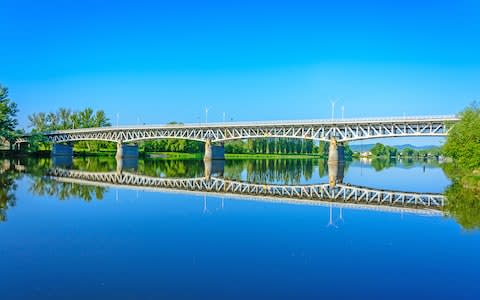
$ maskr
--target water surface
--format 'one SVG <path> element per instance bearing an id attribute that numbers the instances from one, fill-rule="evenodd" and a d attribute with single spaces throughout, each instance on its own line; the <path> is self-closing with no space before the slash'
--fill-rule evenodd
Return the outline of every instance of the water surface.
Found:
<path id="1" fill-rule="evenodd" d="M 98 299 L 219 298 L 226 299 L 265 298 L 370 298 L 401 298 L 478 299 L 480 271 L 480 232 L 475 229 L 466 229 L 454 218 L 446 216 L 442 207 L 396 206 L 349 202 L 322 201 L 300 198 L 293 202 L 247 194 L 168 190 L 157 191 L 133 186 L 84 182 L 58 181 L 47 176 L 52 169 L 73 170 L 79 174 L 121 173 L 156 178 L 174 179 L 209 178 L 262 185 L 293 186 L 331 184 L 332 170 L 323 160 L 231 160 L 219 165 L 205 166 L 203 161 L 176 161 L 144 160 L 123 163 L 123 170 L 118 170 L 115 160 L 103 158 L 67 161 L 33 160 L 4 161 L 2 165 L 2 210 L 0 259 L 2 263 L 0 285 L 3 299 Z M 334 184 L 403 192 L 441 194 L 451 183 L 439 164 L 433 161 L 376 162 L 354 161 L 335 171 Z"/>

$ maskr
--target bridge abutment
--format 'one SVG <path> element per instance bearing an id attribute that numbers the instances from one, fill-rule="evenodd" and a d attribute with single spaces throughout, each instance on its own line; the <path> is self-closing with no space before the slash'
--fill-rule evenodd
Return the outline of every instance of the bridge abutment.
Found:
<path id="1" fill-rule="evenodd" d="M 205 149 L 204 160 L 223 160 L 225 159 L 224 150 L 224 146 L 223 144 L 219 145 L 214 145 L 212 144 L 210 139 L 208 139 L 205 144 Z"/>
<path id="2" fill-rule="evenodd" d="M 69 144 L 63 144 L 55 143 L 52 148 L 51 155 L 54 156 L 61 156 L 72 157 L 73 155 L 73 145 Z"/>

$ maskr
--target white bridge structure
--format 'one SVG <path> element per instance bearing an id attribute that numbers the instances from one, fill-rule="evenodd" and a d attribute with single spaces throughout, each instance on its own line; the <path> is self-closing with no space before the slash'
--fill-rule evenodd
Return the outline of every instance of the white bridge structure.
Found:
<path id="1" fill-rule="evenodd" d="M 89 172 L 58 168 L 52 168 L 48 173 L 49 178 L 63 182 L 109 187 L 122 187 L 152 191 L 197 192 L 204 192 L 231 196 L 236 197 L 246 196 L 253 198 L 267 199 L 275 201 L 312 204 L 313 203 L 328 203 L 332 202 L 353 205 L 366 205 L 371 209 L 372 205 L 378 209 L 394 211 L 400 209 L 418 212 L 419 208 L 423 214 L 440 214 L 440 209 L 445 205 L 445 198 L 442 194 L 424 193 L 414 193 L 376 189 L 345 184 L 278 185 L 274 184 L 257 184 L 231 180 L 216 177 L 182 178 L 177 179 L 153 177 L 126 172 Z"/>
<path id="2" fill-rule="evenodd" d="M 340 147 L 343 142 L 376 138 L 424 136 L 446 136 L 453 124 L 459 120 L 457 116 L 429 116 L 361 119 L 327 120 L 270 121 L 260 122 L 236 122 L 197 124 L 150 125 L 134 126 L 124 126 L 93 128 L 86 128 L 66 130 L 42 133 L 46 138 L 54 144 L 65 143 L 71 143 L 77 141 L 107 141 L 116 142 L 118 146 L 117 157 L 134 156 L 138 154 L 134 148 L 121 147 L 125 144 L 157 139 L 183 139 L 201 141 L 206 143 L 206 159 L 223 158 L 223 146 L 216 148 L 211 143 L 221 143 L 231 140 L 258 138 L 290 138 L 307 139 L 331 142 L 331 152 L 335 153 L 337 149 L 337 143 Z M 53 154 L 66 154 L 70 155 L 70 151 L 65 151 L 58 147 Z M 332 160 L 342 159 L 338 155 L 330 158 Z"/>

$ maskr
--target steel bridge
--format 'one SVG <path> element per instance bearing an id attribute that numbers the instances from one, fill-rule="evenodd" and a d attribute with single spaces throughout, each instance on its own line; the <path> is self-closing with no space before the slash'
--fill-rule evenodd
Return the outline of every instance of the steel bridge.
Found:
<path id="1" fill-rule="evenodd" d="M 194 140 L 206 142 L 222 142 L 230 140 L 257 138 L 294 138 L 327 141 L 334 139 L 338 142 L 345 142 L 365 139 L 412 136 L 446 136 L 453 123 L 459 120 L 456 116 L 429 116 L 361 119 L 327 120 L 270 121 L 266 122 L 237 122 L 198 124 L 148 125 L 136 126 L 124 126 L 93 128 L 87 128 L 57 131 L 44 133 L 48 140 L 54 143 L 59 143 L 90 140 L 97 141 L 110 141 L 120 143 L 132 143 L 147 140 L 172 138 Z"/>
<path id="2" fill-rule="evenodd" d="M 425 214 L 442 214 L 439 210 L 444 206 L 445 198 L 442 194 L 424 193 L 414 193 L 376 189 L 345 184 L 280 185 L 266 184 L 257 184 L 223 179 L 218 177 L 202 178 L 181 178 L 177 179 L 153 177 L 124 172 L 90 172 L 55 168 L 48 171 L 48 176 L 58 181 L 90 185 L 113 187 L 122 187 L 154 191 L 195 192 L 203 192 L 226 195 L 234 197 L 245 196 L 276 201 L 308 204 L 331 203 L 344 204 L 348 206 L 357 205 L 364 207 L 374 208 L 378 210 L 419 212 Z"/>

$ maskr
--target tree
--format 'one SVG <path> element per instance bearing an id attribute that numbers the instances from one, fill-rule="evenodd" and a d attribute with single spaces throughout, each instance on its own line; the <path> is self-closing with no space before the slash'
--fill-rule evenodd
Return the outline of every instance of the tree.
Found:
<path id="1" fill-rule="evenodd" d="M 450 157 L 462 168 L 472 170 L 480 168 L 480 108 L 478 103 L 474 103 L 460 113 L 460 121 L 454 125 L 450 130 L 445 144 L 443 149 L 445 154 Z"/>
<path id="2" fill-rule="evenodd" d="M 377 143 L 372 147 L 371 152 L 373 156 L 385 156 L 386 152 L 385 146 L 384 145 L 380 143 Z"/>
<path id="3" fill-rule="evenodd" d="M 16 117 L 18 111 L 16 103 L 10 100 L 8 96 L 8 88 L 4 87 L 0 84 L 0 136 L 9 141 L 11 147 L 17 136 L 15 129 L 18 124 Z"/>

